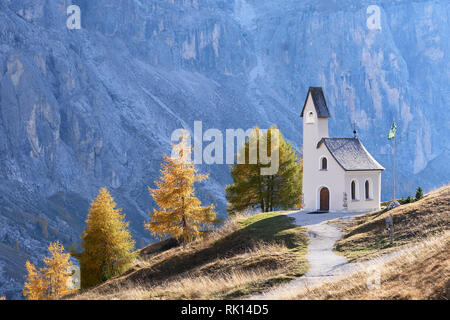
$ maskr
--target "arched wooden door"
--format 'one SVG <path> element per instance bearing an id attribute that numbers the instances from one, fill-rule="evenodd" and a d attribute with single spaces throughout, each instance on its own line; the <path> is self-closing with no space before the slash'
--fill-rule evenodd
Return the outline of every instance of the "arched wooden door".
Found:
<path id="1" fill-rule="evenodd" d="M 320 190 L 320 211 L 329 211 L 329 204 L 330 196 L 328 188 L 324 187 Z"/>

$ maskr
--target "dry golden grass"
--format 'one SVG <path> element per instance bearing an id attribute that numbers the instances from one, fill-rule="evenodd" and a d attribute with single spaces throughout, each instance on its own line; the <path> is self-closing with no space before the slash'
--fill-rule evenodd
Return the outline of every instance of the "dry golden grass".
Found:
<path id="1" fill-rule="evenodd" d="M 371 266 L 371 270 L 379 271 L 381 281 L 379 287 L 369 289 L 367 282 L 372 273 L 366 271 L 362 271 L 335 281 L 326 283 L 316 287 L 282 294 L 277 298 L 282 299 L 353 299 L 361 300 L 372 299 L 450 299 L 450 282 L 448 277 L 450 270 L 449 250 L 450 246 L 450 231 L 439 235 L 435 235 L 420 243 L 402 250 L 400 254 L 391 260 Z"/>
<path id="2" fill-rule="evenodd" d="M 387 212 L 383 210 L 358 216 L 348 225 L 344 226 L 343 238 L 336 243 L 335 248 L 337 253 L 343 255 L 351 262 L 360 261 L 374 258 L 379 255 L 395 251 L 406 245 L 422 241 L 429 237 L 449 229 L 450 223 L 450 186 L 446 186 L 428 194 L 422 199 L 414 203 L 406 204 Z M 391 247 L 389 244 L 389 235 L 386 229 L 386 224 L 385 219 L 388 218 L 391 212 L 394 220 L 394 243 Z"/>
<path id="3" fill-rule="evenodd" d="M 388 212 L 380 211 L 362 215 L 344 225 L 344 237 L 336 243 L 335 248 L 338 253 L 342 254 L 352 262 L 368 260 L 384 254 L 397 251 L 392 257 L 370 266 L 370 268 L 312 288 L 286 292 L 280 292 L 276 298 L 281 299 L 449 299 L 450 245 L 449 216 L 450 210 L 450 187 L 446 186 L 427 194 L 422 200 L 401 206 Z M 391 247 L 388 242 L 388 234 L 385 228 L 385 219 L 392 213 L 394 220 L 394 243 Z M 377 270 L 381 277 L 380 288 L 370 289 L 366 281 L 372 276 L 373 270 Z"/>
<path id="4" fill-rule="evenodd" d="M 236 298 L 264 290 L 280 282 L 289 280 L 306 272 L 307 266 L 305 255 L 307 247 L 307 237 L 305 228 L 295 226 L 290 218 L 284 215 L 265 213 L 250 217 L 236 217 L 226 223 L 223 227 L 209 233 L 202 239 L 183 246 L 169 240 L 146 247 L 140 251 L 140 258 L 133 267 L 124 274 L 105 283 L 67 298 L 88 300 L 99 299 L 209 299 Z"/>
<path id="5" fill-rule="evenodd" d="M 218 259 L 201 266 L 192 272 L 173 277 L 154 286 L 149 286 L 144 283 L 138 285 L 120 284 L 108 293 L 99 295 L 97 291 L 89 291 L 74 298 L 91 300 L 100 299 L 140 300 L 147 299 L 217 299 L 226 297 L 230 298 L 239 296 L 257 289 L 262 290 L 274 283 L 280 282 L 286 279 L 281 275 L 289 271 L 283 266 L 288 255 L 288 250 L 284 245 L 260 243 L 244 253 L 225 259 Z M 268 269 L 263 261 L 270 261 L 271 265 Z M 278 259 L 278 263 L 271 264 Z"/>
<path id="6" fill-rule="evenodd" d="M 205 276 L 191 277 L 178 281 L 170 282 L 159 287 L 154 288 L 147 297 L 154 298 L 165 297 L 169 296 L 178 299 L 207 299 L 234 298 L 246 293 L 253 292 L 255 288 L 263 290 L 266 287 L 270 287 L 270 283 L 267 283 L 267 279 L 271 279 L 271 283 L 278 283 L 276 277 L 280 274 L 276 270 L 270 271 L 262 269 L 253 271 L 241 272 L 231 272 L 218 277 L 213 278 Z"/>

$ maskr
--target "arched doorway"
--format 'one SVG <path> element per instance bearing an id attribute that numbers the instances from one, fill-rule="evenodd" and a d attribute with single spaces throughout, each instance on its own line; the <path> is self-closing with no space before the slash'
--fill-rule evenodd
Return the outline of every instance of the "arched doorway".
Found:
<path id="1" fill-rule="evenodd" d="M 329 191 L 327 187 L 324 187 L 320 189 L 320 211 L 329 211 L 329 204 L 330 196 Z"/>

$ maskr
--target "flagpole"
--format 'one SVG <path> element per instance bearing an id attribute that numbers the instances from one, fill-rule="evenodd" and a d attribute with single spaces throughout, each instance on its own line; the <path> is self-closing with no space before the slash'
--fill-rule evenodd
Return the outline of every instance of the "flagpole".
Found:
<path id="1" fill-rule="evenodd" d="M 393 162 L 394 160 L 393 167 L 393 174 L 394 174 L 393 178 L 394 196 L 394 202 L 396 199 L 396 159 L 395 146 L 395 142 L 396 138 L 394 134 L 393 143 Z M 394 112 L 393 119 L 393 123 L 395 123 L 395 114 Z"/>

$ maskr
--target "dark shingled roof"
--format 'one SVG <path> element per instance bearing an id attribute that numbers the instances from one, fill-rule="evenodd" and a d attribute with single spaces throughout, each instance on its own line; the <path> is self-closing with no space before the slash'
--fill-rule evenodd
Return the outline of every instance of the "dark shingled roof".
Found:
<path id="1" fill-rule="evenodd" d="M 380 165 L 368 152 L 358 138 L 322 138 L 317 145 L 318 149 L 323 142 L 328 150 L 343 169 L 347 171 L 361 171 L 384 170 L 385 168 Z"/>
<path id="2" fill-rule="evenodd" d="M 321 87 L 310 87 L 301 113 L 301 117 L 303 117 L 306 105 L 308 98 L 310 92 L 312 97 L 315 106 L 318 117 L 322 118 L 326 118 L 330 117 L 330 115 L 322 89 Z"/>

